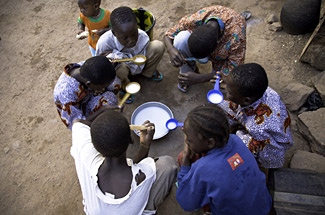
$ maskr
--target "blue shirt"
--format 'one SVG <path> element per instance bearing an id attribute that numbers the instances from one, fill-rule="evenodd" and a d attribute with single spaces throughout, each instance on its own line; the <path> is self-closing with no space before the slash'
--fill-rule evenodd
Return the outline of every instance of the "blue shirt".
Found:
<path id="1" fill-rule="evenodd" d="M 178 202 L 185 211 L 192 211 L 203 207 L 204 205 L 209 204 L 213 214 L 238 214 L 261 215 L 266 214 L 270 211 L 272 200 L 270 195 L 266 187 L 265 175 L 259 169 L 256 161 L 254 157 L 239 137 L 235 135 L 230 135 L 228 143 L 222 148 L 215 148 L 209 151 L 206 156 L 201 158 L 190 166 L 182 166 L 178 176 L 178 188 L 176 194 L 176 198 Z"/>

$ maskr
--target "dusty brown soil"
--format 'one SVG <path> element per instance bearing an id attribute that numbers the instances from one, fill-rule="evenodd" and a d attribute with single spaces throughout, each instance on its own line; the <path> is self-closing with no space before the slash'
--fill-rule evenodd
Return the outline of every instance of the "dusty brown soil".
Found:
<path id="1" fill-rule="evenodd" d="M 73 162 L 69 152 L 71 144 L 71 133 L 60 120 L 54 106 L 52 93 L 56 82 L 64 67 L 67 63 L 83 61 L 91 56 L 86 42 L 76 40 L 78 9 L 76 0 L 58 0 L 54 1 L 34 0 L 0 0 L 0 96 L 1 100 L 0 113 L 2 123 L 0 129 L 0 214 L 83 214 L 81 194 Z M 205 6 L 218 4 L 230 7 L 238 11 L 250 10 L 253 16 L 248 23 L 246 62 L 257 62 L 264 66 L 268 73 L 271 85 L 275 90 L 279 91 L 290 82 L 298 82 L 310 85 L 310 77 L 319 72 L 308 65 L 297 62 L 297 58 L 310 35 L 291 36 L 283 32 L 270 32 L 264 20 L 268 14 L 273 13 L 279 16 L 284 0 L 222 0 L 218 1 L 206 0 L 199 1 L 189 0 L 172 1 L 168 0 L 151 1 L 147 0 L 132 0 L 110 1 L 102 0 L 102 7 L 111 11 L 118 6 L 127 5 L 135 8 L 142 7 L 152 12 L 158 20 L 154 29 L 154 38 L 161 40 L 164 32 L 171 27 L 185 14 L 194 12 Z M 165 79 L 158 86 L 162 88 L 172 88 L 176 97 L 180 94 L 175 87 L 177 70 L 168 65 L 167 53 L 158 67 L 165 74 Z M 173 147 L 165 147 L 163 152 L 175 157 L 182 147 L 182 141 Z M 169 206 L 164 205 L 165 210 L 160 210 L 158 214 L 180 214 L 173 211 L 174 203 Z M 186 104 L 191 104 L 199 100 L 198 93 L 186 100 L 180 96 Z M 155 100 L 159 100 L 160 93 L 159 89 L 149 94 Z M 159 154 L 160 146 L 153 146 L 154 153 Z M 182 108 L 179 103 L 173 110 Z M 295 135 L 296 142 L 303 141 Z M 173 85 L 168 84 L 168 80 L 173 80 Z M 203 85 L 208 89 L 210 85 Z M 192 89 L 199 90 L 199 86 Z"/>

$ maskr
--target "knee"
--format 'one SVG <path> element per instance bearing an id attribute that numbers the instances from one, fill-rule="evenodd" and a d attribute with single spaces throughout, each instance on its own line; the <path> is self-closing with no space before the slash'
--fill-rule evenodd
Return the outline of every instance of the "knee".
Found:
<path id="1" fill-rule="evenodd" d="M 153 40 L 155 41 L 151 41 L 150 44 L 152 47 L 155 53 L 157 53 L 159 55 L 163 55 L 163 54 L 165 50 L 165 46 L 163 42 L 158 40 Z"/>
<path id="2" fill-rule="evenodd" d="M 175 176 L 177 172 L 177 168 L 176 161 L 170 156 L 164 155 L 166 156 L 163 156 L 159 157 L 158 161 L 156 162 L 158 166 L 159 165 L 164 167 L 163 169 L 170 174 L 175 174 Z"/>

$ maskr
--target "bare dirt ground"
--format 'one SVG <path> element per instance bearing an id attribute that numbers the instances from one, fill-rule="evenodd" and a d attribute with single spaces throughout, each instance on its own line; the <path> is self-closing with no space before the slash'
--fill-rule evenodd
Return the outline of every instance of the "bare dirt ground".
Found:
<path id="1" fill-rule="evenodd" d="M 34 0 L 0 0 L 0 97 L 1 101 L 0 110 L 1 121 L 0 134 L 0 214 L 8 215 L 13 214 L 83 214 L 81 193 L 70 151 L 71 141 L 71 133 L 60 120 L 54 105 L 52 93 L 57 80 L 66 64 L 85 60 L 91 56 L 86 41 L 76 41 L 78 9 L 76 0 L 58 0 L 54 1 Z M 102 0 L 102 7 L 111 11 L 118 6 L 126 5 L 135 8 L 142 7 L 152 12 L 157 20 L 154 30 L 154 39 L 161 40 L 164 32 L 171 27 L 185 14 L 194 12 L 203 7 L 217 4 L 230 7 L 238 11 L 251 10 L 253 17 L 248 21 L 246 62 L 257 62 L 264 66 L 268 74 L 271 87 L 281 93 L 281 89 L 289 83 L 296 81 L 310 86 L 310 78 L 319 72 L 310 66 L 296 61 L 310 34 L 297 36 L 289 35 L 284 32 L 270 32 L 264 20 L 271 12 L 279 16 L 284 0 L 204 0 L 200 1 L 188 0 L 173 1 L 167 0 L 152 1 L 148 0 L 132 0 L 110 1 Z M 153 100 L 166 102 L 181 119 L 185 119 L 187 110 L 205 100 L 206 92 L 213 87 L 208 84 L 194 86 L 188 95 L 181 94 L 176 88 L 177 70 L 168 64 L 168 57 L 166 53 L 158 68 L 164 73 L 165 79 L 156 86 L 146 80 L 142 82 L 142 91 L 148 100 L 138 99 L 125 113 L 128 118 L 134 109 L 143 102 Z M 166 145 L 160 144 L 153 145 L 152 156 L 168 154 L 176 158 L 177 154 L 182 148 L 182 132 L 175 132 L 162 139 L 160 143 L 166 142 Z M 165 204 L 158 214 L 180 214 L 179 209 L 175 209 L 175 204 Z M 296 132 L 294 137 L 297 145 L 303 147 L 304 142 Z"/>

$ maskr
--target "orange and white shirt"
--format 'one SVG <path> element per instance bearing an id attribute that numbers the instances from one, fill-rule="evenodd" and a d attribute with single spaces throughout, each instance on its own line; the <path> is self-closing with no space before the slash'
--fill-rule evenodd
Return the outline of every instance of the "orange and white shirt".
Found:
<path id="1" fill-rule="evenodd" d="M 100 29 L 107 28 L 110 26 L 110 17 L 111 13 L 107 10 L 100 8 L 101 12 L 100 18 L 94 19 L 93 18 L 84 16 L 81 12 L 79 15 L 78 22 L 85 25 L 87 27 L 89 34 L 88 39 L 88 43 L 92 48 L 96 49 L 96 45 L 98 40 L 100 36 L 93 32 L 91 31 Z"/>

